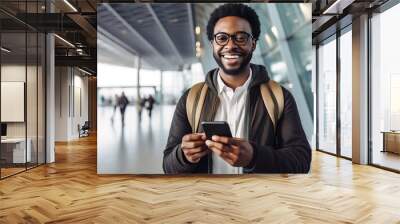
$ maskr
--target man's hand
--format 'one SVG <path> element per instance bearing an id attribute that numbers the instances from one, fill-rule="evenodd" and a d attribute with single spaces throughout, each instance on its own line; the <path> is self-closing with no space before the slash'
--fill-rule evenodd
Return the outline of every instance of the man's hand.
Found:
<path id="1" fill-rule="evenodd" d="M 181 148 L 187 160 L 192 163 L 198 163 L 202 157 L 206 155 L 209 151 L 206 146 L 205 143 L 206 137 L 204 133 L 193 133 L 195 134 L 189 134 L 185 135 L 182 139 Z"/>
<path id="2" fill-rule="evenodd" d="M 253 148 L 251 144 L 247 141 L 243 139 L 218 136 L 214 135 L 211 140 L 206 140 L 206 145 L 215 153 L 228 163 L 233 166 L 238 167 L 244 167 L 248 165 L 251 161 L 253 157 Z"/>

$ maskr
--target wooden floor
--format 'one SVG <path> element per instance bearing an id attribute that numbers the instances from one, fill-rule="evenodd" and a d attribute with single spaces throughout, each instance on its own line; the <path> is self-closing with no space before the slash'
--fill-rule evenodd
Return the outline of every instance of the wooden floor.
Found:
<path id="1" fill-rule="evenodd" d="M 0 223 L 173 223 L 349 223 L 400 223 L 400 175 L 368 166 L 351 165 L 352 162 L 314 151 L 311 173 L 306 175 L 270 175 L 173 177 L 169 176 L 97 176 L 96 171 L 96 138 L 91 137 L 67 144 L 56 144 L 56 163 L 39 167 L 0 181 Z"/>
<path id="2" fill-rule="evenodd" d="M 27 169 L 24 167 L 22 168 L 1 168 L 1 176 L 2 178 L 5 177 L 21 172 L 25 171 Z"/>

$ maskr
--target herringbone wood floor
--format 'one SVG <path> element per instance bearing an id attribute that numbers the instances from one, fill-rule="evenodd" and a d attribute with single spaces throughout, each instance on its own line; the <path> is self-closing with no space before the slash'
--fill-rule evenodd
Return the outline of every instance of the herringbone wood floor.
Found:
<path id="1" fill-rule="evenodd" d="M 351 165 L 352 162 L 314 151 L 311 174 L 304 175 L 194 176 L 188 177 L 119 175 L 115 176 L 97 176 L 96 171 L 96 139 L 92 137 L 65 144 L 56 144 L 56 163 L 40 167 L 4 180 L 0 181 L 0 223 L 173 223 L 351 223 L 400 223 L 400 175 L 368 166 Z"/>

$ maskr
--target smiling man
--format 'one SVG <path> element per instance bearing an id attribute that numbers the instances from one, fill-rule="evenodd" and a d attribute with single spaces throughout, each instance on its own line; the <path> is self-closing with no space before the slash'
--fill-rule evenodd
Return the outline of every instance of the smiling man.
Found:
<path id="1" fill-rule="evenodd" d="M 208 72 L 204 83 L 197 84 L 183 94 L 176 107 L 164 155 L 163 167 L 166 174 L 189 173 L 203 173 L 226 174 L 251 173 L 305 173 L 309 171 L 311 159 L 311 149 L 302 127 L 295 101 L 290 92 L 276 84 L 280 92 L 266 84 L 271 82 L 264 66 L 250 63 L 260 32 L 260 23 L 256 12 L 245 4 L 225 4 L 216 9 L 211 15 L 207 27 L 207 35 L 213 50 L 213 56 L 219 67 Z M 221 136 L 213 136 L 207 141 L 201 126 L 195 125 L 202 121 L 225 121 L 229 124 L 233 137 Z M 275 105 L 274 110 L 268 110 L 271 104 Z M 200 109 L 194 111 L 190 108 L 198 108 L 200 105 Z M 265 94 L 269 94 L 270 98 L 265 98 Z M 281 97 L 275 95 L 281 92 Z M 279 102 L 283 102 L 280 109 Z"/>

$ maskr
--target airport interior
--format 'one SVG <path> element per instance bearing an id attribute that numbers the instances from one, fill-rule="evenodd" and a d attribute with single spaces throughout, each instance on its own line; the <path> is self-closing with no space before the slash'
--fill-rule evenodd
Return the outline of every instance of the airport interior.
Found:
<path id="1" fill-rule="evenodd" d="M 312 150 L 311 168 L 307 174 L 183 175 L 164 175 L 163 158 L 176 106 L 184 92 L 195 84 L 204 81 L 206 72 L 218 67 L 205 31 L 211 13 L 225 2 L 219 1 L 206 1 L 199 3 L 183 1 L 142 0 L 0 0 L 0 103 L 1 142 L 0 150 L 0 223 L 308 223 L 400 223 L 400 100 L 396 100 L 400 93 L 400 64 L 398 60 L 400 32 L 395 28 L 400 20 L 400 2 L 396 0 L 334 0 L 240 1 L 252 8 L 259 16 L 261 32 L 250 63 L 266 66 L 269 77 L 293 94 L 304 131 Z M 124 100 L 124 109 L 119 105 Z"/>

